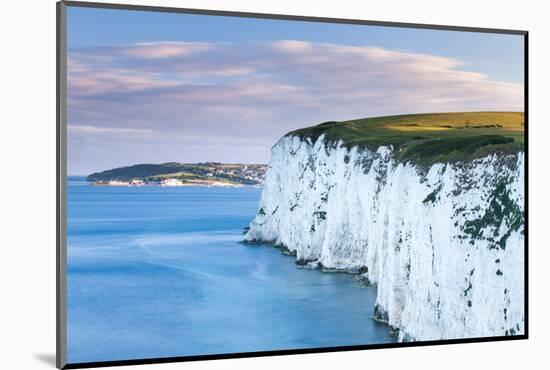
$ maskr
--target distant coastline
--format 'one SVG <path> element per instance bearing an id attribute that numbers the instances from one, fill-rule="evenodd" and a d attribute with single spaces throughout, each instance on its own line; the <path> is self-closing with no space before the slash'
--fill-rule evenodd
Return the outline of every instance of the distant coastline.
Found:
<path id="1" fill-rule="evenodd" d="M 169 187 L 190 186 L 223 187 L 241 187 L 245 185 L 262 186 L 265 180 L 267 165 L 263 164 L 230 164 L 215 162 L 193 163 L 195 164 L 170 162 L 161 164 L 141 164 L 125 167 L 121 167 L 87 175 L 86 180 L 94 186 L 111 186 L 115 187 L 126 186 L 130 187 L 151 186 Z"/>
<path id="2" fill-rule="evenodd" d="M 91 186 L 100 186 L 123 187 L 135 187 L 148 186 L 171 187 L 194 186 L 219 187 L 243 187 L 244 185 L 239 183 L 218 181 L 183 181 L 178 179 L 169 178 L 159 181 L 150 181 L 136 180 L 126 181 L 116 180 L 91 182 Z M 257 184 L 256 186 L 261 186 L 261 184 Z"/>

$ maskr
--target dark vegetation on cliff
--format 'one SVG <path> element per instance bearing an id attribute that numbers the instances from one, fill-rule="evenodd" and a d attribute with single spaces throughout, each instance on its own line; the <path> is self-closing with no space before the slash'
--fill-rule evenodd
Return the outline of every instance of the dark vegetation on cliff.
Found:
<path id="1" fill-rule="evenodd" d="M 321 135 L 325 135 L 325 142 L 336 143 L 341 140 L 345 148 L 360 147 L 376 150 L 379 146 L 392 146 L 396 152 L 397 159 L 404 162 L 409 161 L 427 165 L 437 162 L 467 161 L 493 153 L 512 153 L 524 150 L 524 112 L 459 112 L 457 113 L 441 113 L 405 115 L 377 117 L 344 121 L 332 121 L 290 132 L 286 136 L 295 136 L 315 142 Z"/>

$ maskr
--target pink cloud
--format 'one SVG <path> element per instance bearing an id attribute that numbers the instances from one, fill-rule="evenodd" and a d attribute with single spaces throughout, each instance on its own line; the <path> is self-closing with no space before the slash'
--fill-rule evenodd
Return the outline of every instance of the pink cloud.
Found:
<path id="1" fill-rule="evenodd" d="M 216 131 L 218 141 L 229 135 L 238 136 L 244 140 L 274 142 L 282 135 L 291 130 L 329 120 L 340 120 L 389 114 L 454 111 L 498 110 L 523 110 L 523 85 L 495 80 L 483 74 L 463 70 L 467 62 L 451 58 L 371 47 L 350 46 L 287 40 L 262 43 L 231 44 L 225 43 L 153 43 L 78 50 L 69 53 L 68 65 L 69 103 L 69 122 L 82 127 L 111 127 L 155 131 L 155 141 L 163 133 L 171 140 L 191 132 L 201 137 L 207 137 Z M 111 132 L 79 128 L 72 134 L 95 135 L 115 134 Z"/>
<path id="2" fill-rule="evenodd" d="M 483 74 L 459 70 L 466 63 L 456 59 L 431 55 L 389 50 L 377 47 L 364 47 L 313 43 L 289 40 L 268 43 L 250 43 L 238 46 L 230 44 L 184 43 L 165 42 L 130 45 L 118 48 L 95 49 L 74 53 L 69 60 L 69 86 L 74 96 L 99 96 L 103 94 L 121 94 L 165 89 L 160 93 L 198 104 L 206 99 L 219 105 L 251 103 L 247 100 L 284 103 L 283 110 L 285 106 L 325 106 L 328 116 L 339 110 L 359 113 L 359 102 L 364 116 L 369 114 L 371 105 L 382 107 L 387 111 L 420 111 L 489 109 L 523 110 L 523 85 L 492 80 Z M 337 102 L 340 109 L 330 106 L 329 101 Z"/>
<path id="3" fill-rule="evenodd" d="M 206 43 L 195 43 L 173 42 L 158 42 L 156 43 L 141 43 L 132 45 L 124 50 L 125 54 L 132 57 L 151 59 L 161 59 L 182 56 L 187 56 L 210 49 L 210 45 Z"/>

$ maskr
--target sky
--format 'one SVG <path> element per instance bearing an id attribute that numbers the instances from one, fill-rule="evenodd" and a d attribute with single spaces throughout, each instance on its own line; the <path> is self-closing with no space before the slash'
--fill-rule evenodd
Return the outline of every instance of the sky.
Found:
<path id="1" fill-rule="evenodd" d="M 287 132 L 323 122 L 395 114 L 486 110 L 523 111 L 523 36 L 512 35 L 264 19 L 69 7 L 67 32 L 68 54 L 68 174 L 83 175 L 112 168 L 141 163 L 183 162 L 268 163 L 271 146 Z"/>

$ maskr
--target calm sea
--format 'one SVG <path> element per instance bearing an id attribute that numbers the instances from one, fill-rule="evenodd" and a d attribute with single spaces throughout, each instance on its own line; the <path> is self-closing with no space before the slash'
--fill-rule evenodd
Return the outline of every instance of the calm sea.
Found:
<path id="1" fill-rule="evenodd" d="M 342 346 L 394 341 L 387 327 L 374 321 L 372 315 L 376 293 L 374 288 L 359 288 L 351 274 L 329 273 L 297 268 L 292 257 L 284 256 L 275 248 L 264 246 L 248 246 L 237 243 L 243 238 L 242 231 L 256 214 L 261 189 L 251 187 L 235 188 L 178 187 L 172 188 L 148 187 L 97 187 L 88 185 L 83 178 L 70 177 L 68 181 L 68 359 L 70 363 L 288 349 Z"/>

